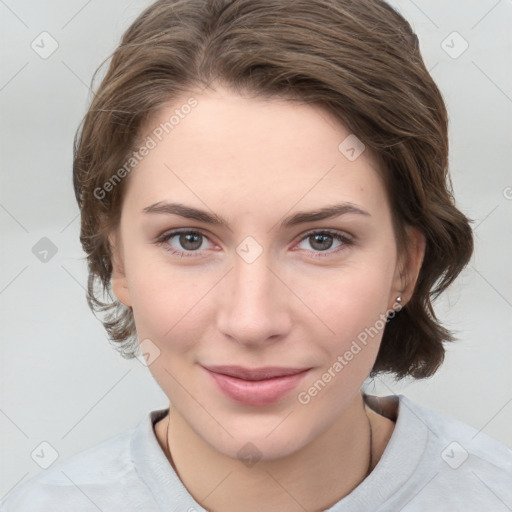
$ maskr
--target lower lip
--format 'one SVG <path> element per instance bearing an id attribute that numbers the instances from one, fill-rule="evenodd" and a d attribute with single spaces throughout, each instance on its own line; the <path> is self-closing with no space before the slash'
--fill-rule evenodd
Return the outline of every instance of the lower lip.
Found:
<path id="1" fill-rule="evenodd" d="M 274 403 L 281 399 L 294 389 L 305 376 L 309 370 L 296 374 L 257 381 L 249 381 L 209 371 L 205 369 L 215 382 L 218 387 L 226 396 L 239 403 L 255 406 L 266 405 Z"/>

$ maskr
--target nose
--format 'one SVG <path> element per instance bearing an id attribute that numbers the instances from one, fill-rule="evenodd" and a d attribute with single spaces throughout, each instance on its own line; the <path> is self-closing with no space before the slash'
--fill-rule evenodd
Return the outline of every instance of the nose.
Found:
<path id="1" fill-rule="evenodd" d="M 290 330 L 292 324 L 291 319 L 290 306 L 292 302 L 291 293 L 281 279 L 275 269 L 270 268 L 270 263 L 264 252 L 256 261 L 249 263 L 237 256 L 232 269 L 225 278 L 219 290 L 217 318 L 218 329 L 226 336 L 241 344 L 254 347 L 275 342 L 284 337 Z"/>

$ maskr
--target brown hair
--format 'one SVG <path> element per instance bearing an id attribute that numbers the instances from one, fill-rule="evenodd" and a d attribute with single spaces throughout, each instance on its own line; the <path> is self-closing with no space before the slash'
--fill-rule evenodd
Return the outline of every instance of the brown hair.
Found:
<path id="1" fill-rule="evenodd" d="M 392 211 L 398 246 L 404 248 L 405 226 L 416 226 L 426 237 L 426 251 L 414 292 L 409 302 L 386 326 L 372 374 L 391 371 L 399 378 L 409 375 L 419 379 L 433 374 L 444 359 L 444 341 L 453 341 L 453 336 L 436 318 L 431 301 L 453 281 L 468 262 L 473 250 L 473 238 L 468 219 L 455 207 L 448 170 L 448 119 L 441 93 L 428 72 L 420 54 L 418 40 L 407 21 L 383 0 L 159 0 L 146 9 L 126 31 L 75 138 L 73 176 L 75 193 L 81 212 L 81 243 L 87 255 L 89 270 L 87 301 L 94 313 L 102 313 L 102 320 L 111 340 L 125 357 L 133 357 L 138 346 L 132 310 L 119 302 L 111 292 L 112 255 L 107 236 L 118 225 L 126 179 L 105 191 L 105 185 L 132 155 L 143 123 L 154 112 L 191 90 L 215 82 L 225 84 L 235 91 L 248 91 L 263 97 L 279 96 L 320 106 L 328 110 L 378 156 Z"/>

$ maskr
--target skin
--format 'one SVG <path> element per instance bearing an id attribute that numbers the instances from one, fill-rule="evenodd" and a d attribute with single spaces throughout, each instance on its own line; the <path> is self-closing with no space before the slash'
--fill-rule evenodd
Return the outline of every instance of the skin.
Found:
<path id="1" fill-rule="evenodd" d="M 424 239 L 417 230 L 409 230 L 409 252 L 399 255 L 393 231 L 389 204 L 376 162 L 368 148 L 354 161 L 349 161 L 337 147 L 351 133 L 324 110 L 310 105 L 240 95 L 218 84 L 213 91 L 190 93 L 199 103 L 141 162 L 128 178 L 119 228 L 110 237 L 114 252 L 113 290 L 120 301 L 133 309 L 139 340 L 149 339 L 161 352 L 148 368 L 170 401 L 170 423 L 166 417 L 155 426 L 156 437 L 163 448 L 168 437 L 171 453 L 169 459 L 187 489 L 204 508 L 215 511 L 325 510 L 355 488 L 365 477 L 369 460 L 369 418 L 374 429 L 373 466 L 377 464 L 393 431 L 393 422 L 363 406 L 360 388 L 375 362 L 383 329 L 307 404 L 298 402 L 298 392 L 308 390 L 366 328 L 374 325 L 401 294 L 404 305 L 411 296 L 424 252 Z M 263 407 L 238 404 L 220 392 L 200 364 L 224 364 L 248 367 L 276 366 L 313 368 L 300 385 L 278 402 Z M 299 211 L 312 210 L 342 202 L 351 203 L 370 215 L 351 213 L 285 228 L 278 225 L 284 217 Z M 144 213 L 143 209 L 158 202 L 178 202 L 223 216 L 229 228 L 168 214 Z M 154 115 L 140 131 L 145 137 L 189 98 L 185 96 Z M 250 235 L 264 251 L 250 264 L 235 249 Z M 248 443 L 257 448 L 261 460 L 249 468 L 238 459 L 237 452 Z M 327 229 L 351 236 L 351 245 L 328 236 L 323 245 L 308 233 Z M 162 234 L 184 227 L 199 233 L 189 242 L 178 235 L 163 243 L 155 242 Z M 170 253 L 165 247 L 193 254 L 188 258 Z"/>

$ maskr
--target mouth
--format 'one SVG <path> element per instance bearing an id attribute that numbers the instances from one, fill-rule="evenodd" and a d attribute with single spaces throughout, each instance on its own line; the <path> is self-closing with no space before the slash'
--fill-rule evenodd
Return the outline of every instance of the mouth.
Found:
<path id="1" fill-rule="evenodd" d="M 233 401 L 247 405 L 266 405 L 276 402 L 286 396 L 291 390 L 295 388 L 312 368 L 305 368 L 269 367 L 251 369 L 238 366 L 203 366 L 202 368 L 210 375 L 217 387 L 222 393 Z"/>

